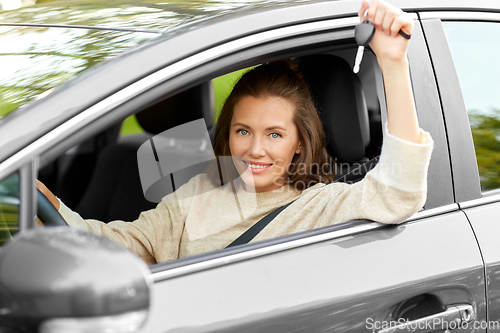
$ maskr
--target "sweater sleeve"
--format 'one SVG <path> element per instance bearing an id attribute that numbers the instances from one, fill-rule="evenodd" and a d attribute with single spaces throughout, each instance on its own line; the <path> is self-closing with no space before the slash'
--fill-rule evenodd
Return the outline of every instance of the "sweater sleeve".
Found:
<path id="1" fill-rule="evenodd" d="M 427 192 L 427 173 L 434 142 L 428 133 L 420 129 L 421 144 L 417 144 L 400 139 L 390 134 L 386 127 L 381 155 L 378 165 L 366 174 L 362 180 L 352 185 L 344 184 L 333 184 L 327 185 L 320 189 L 321 203 L 323 210 L 330 218 L 318 220 L 315 227 L 319 227 L 331 224 L 357 219 L 368 219 L 383 223 L 400 223 L 421 209 L 425 203 Z"/>
<path id="2" fill-rule="evenodd" d="M 125 247 L 139 256 L 148 264 L 166 261 L 178 258 L 180 242 L 184 227 L 184 218 L 177 197 L 182 194 L 183 197 L 189 197 L 188 192 L 192 191 L 196 184 L 196 176 L 192 180 L 180 188 L 175 193 L 168 195 L 158 204 L 156 208 L 148 211 L 142 212 L 137 220 L 132 222 L 114 221 L 107 223 L 91 219 L 83 219 L 78 213 L 74 212 L 61 202 L 59 211 L 62 216 L 70 226 L 79 228 L 108 238 Z"/>

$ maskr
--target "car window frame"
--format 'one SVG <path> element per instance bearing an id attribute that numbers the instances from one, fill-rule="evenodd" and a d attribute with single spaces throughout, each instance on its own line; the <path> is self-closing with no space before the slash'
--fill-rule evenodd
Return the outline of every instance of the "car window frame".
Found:
<path id="1" fill-rule="evenodd" d="M 438 92 L 437 83 L 434 74 L 431 58 L 427 48 L 426 39 L 420 20 L 415 25 L 408 53 L 412 83 L 419 124 L 421 128 L 429 132 L 434 142 L 434 147 L 428 173 L 428 194 L 427 201 L 425 205 L 425 209 L 441 207 L 449 205 L 455 202 L 453 191 L 453 182 L 450 167 L 450 162 L 449 151 L 442 109 Z"/>
<path id="2" fill-rule="evenodd" d="M 420 14 L 425 31 L 434 65 L 435 74 L 439 86 L 448 88 L 440 90 L 448 136 L 456 202 L 463 208 L 500 201 L 500 189 L 490 191 L 482 193 L 477 162 L 470 123 L 461 91 L 458 75 L 455 69 L 450 49 L 441 22 L 445 21 L 494 22 L 500 24 L 500 13 L 476 11 L 433 11 Z"/>
<path id="3" fill-rule="evenodd" d="M 347 41 L 353 45 L 354 25 L 359 22 L 357 17 L 353 16 L 317 22 L 297 24 L 292 29 L 302 26 L 313 27 L 313 31 L 309 30 L 303 31 L 297 30 L 291 35 L 286 35 L 271 42 L 250 35 L 257 42 L 247 49 L 239 48 L 215 58 L 196 64 L 191 64 L 183 71 L 177 75 L 164 75 L 174 72 L 179 62 L 164 68 L 126 87 L 92 106 L 45 135 L 17 154 L 25 153 L 0 170 L 0 176 L 4 172 L 28 159 L 39 156 L 41 164 L 56 156 L 73 145 L 138 111 L 139 108 L 159 98 L 166 98 L 165 92 L 169 90 L 172 94 L 182 88 L 186 89 L 204 80 L 244 67 L 254 65 L 263 59 L 269 61 L 292 55 L 299 56 L 331 49 L 336 40 L 343 44 Z M 151 266 L 154 281 L 159 281 L 188 273 L 207 269 L 213 267 L 302 246 L 353 235 L 380 228 L 387 227 L 379 223 L 364 220 L 353 221 L 252 244 L 229 250 L 224 250 Z M 427 217 L 457 210 L 457 206 L 450 202 L 416 214 L 407 221 L 415 221 Z M 273 34 L 279 29 L 286 29 L 291 27 L 268 30 Z M 386 113 L 384 99 L 381 112 Z M 431 117 L 422 112 L 422 119 Z M 418 92 L 415 96 L 419 102 L 421 98 Z M 414 65 L 413 69 L 418 71 L 420 66 Z M 220 47 L 232 42 L 228 41 Z M 438 186 L 440 178 L 436 178 Z M 437 156 L 436 161 L 442 160 Z M 234 40 L 241 40 L 249 36 Z"/>

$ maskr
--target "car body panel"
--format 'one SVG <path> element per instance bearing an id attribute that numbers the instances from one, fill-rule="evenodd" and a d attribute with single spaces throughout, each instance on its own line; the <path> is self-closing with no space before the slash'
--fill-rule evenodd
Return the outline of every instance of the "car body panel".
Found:
<path id="1" fill-rule="evenodd" d="M 473 141 L 467 114 L 460 87 L 457 74 L 454 67 L 452 57 L 447 44 L 445 35 L 439 20 L 435 19 L 422 20 L 422 22 L 433 61 L 441 99 L 447 130 L 454 185 L 455 197 L 457 202 L 475 199 L 480 197 L 480 186 L 476 158 L 475 158 Z"/>
<path id="2" fill-rule="evenodd" d="M 480 253 L 467 220 L 462 212 L 457 211 L 428 219 L 416 221 L 400 226 L 382 228 L 353 237 L 347 236 L 291 250 L 157 282 L 152 289 L 152 301 L 149 319 L 142 332 L 288 332 L 351 331 L 367 332 L 365 321 L 368 317 L 377 320 L 387 320 L 387 310 L 399 303 L 418 295 L 430 293 L 437 296 L 445 305 L 461 303 L 474 304 L 479 320 L 485 319 L 485 300 L 482 262 Z M 454 246 L 458 240 L 461 246 Z"/>
<path id="3" fill-rule="evenodd" d="M 445 129 L 443 125 L 443 116 L 435 78 L 425 38 L 420 22 L 416 22 L 412 36 L 412 40 L 408 54 L 410 65 L 410 69 L 417 112 L 420 126 L 431 134 L 434 142 L 434 148 L 428 172 L 428 194 L 425 208 L 428 209 L 450 204 L 454 202 L 453 185 L 450 171 L 449 173 L 450 163 L 448 153 L 448 144 Z"/>
<path id="4" fill-rule="evenodd" d="M 500 225 L 500 197 L 498 189 L 481 193 L 480 178 L 468 115 L 462 94 L 458 75 L 454 65 L 453 59 L 441 21 L 467 22 L 465 21 L 484 22 L 500 24 L 500 9 L 493 13 L 486 13 L 474 10 L 457 13 L 446 11 L 424 13 L 422 23 L 425 30 L 436 72 L 436 76 L 443 101 L 443 108 L 450 147 L 450 154 L 456 199 L 461 209 L 465 212 L 481 250 L 481 255 L 484 263 L 487 301 L 487 316 L 488 322 L 483 323 L 488 332 L 500 332 L 500 318 L 499 314 L 500 294 L 499 270 L 500 264 L 498 233 Z M 468 61 L 473 64 L 478 60 L 473 57 L 469 57 Z M 490 81 L 498 83 L 497 77 Z"/>
<path id="5" fill-rule="evenodd" d="M 462 206 L 473 228 L 476 237 L 481 247 L 481 252 L 484 262 L 485 267 L 487 296 L 488 312 L 487 317 L 490 322 L 500 323 L 500 255 L 498 237 L 500 226 L 500 217 L 499 213 L 500 209 L 500 197 L 499 194 L 487 201 L 480 199 L 462 204 Z M 500 324 L 495 327 L 493 325 L 489 331 L 500 331 Z"/>

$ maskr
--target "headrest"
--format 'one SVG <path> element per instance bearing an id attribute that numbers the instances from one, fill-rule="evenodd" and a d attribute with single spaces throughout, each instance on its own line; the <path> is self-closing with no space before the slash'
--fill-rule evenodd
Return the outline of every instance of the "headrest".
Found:
<path id="1" fill-rule="evenodd" d="M 360 80 L 353 72 L 347 61 L 339 57 L 325 54 L 302 57 L 300 61 L 300 69 L 309 85 L 312 96 L 323 123 L 327 141 L 327 152 L 341 162 L 359 162 L 365 155 L 365 149 L 370 141 L 370 132 L 368 112 L 362 86 Z"/>
<path id="2" fill-rule="evenodd" d="M 154 134 L 158 134 L 176 126 L 184 124 L 188 122 L 202 118 L 205 119 L 207 127 L 213 126 L 214 117 L 214 105 L 212 89 L 212 83 L 208 81 L 184 91 L 153 105 L 150 107 L 136 114 L 137 120 L 142 128 L 147 132 Z"/>

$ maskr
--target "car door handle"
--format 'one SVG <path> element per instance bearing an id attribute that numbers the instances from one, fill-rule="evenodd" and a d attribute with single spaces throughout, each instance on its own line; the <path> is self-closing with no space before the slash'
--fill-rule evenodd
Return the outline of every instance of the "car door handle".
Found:
<path id="1" fill-rule="evenodd" d="M 445 311 L 418 319 L 404 322 L 398 321 L 396 325 L 391 326 L 384 328 L 378 331 L 378 333 L 423 333 L 442 330 L 450 331 L 461 327 L 466 323 L 468 323 L 475 319 L 475 314 L 473 306 L 468 304 L 461 304 L 448 306 Z"/>

